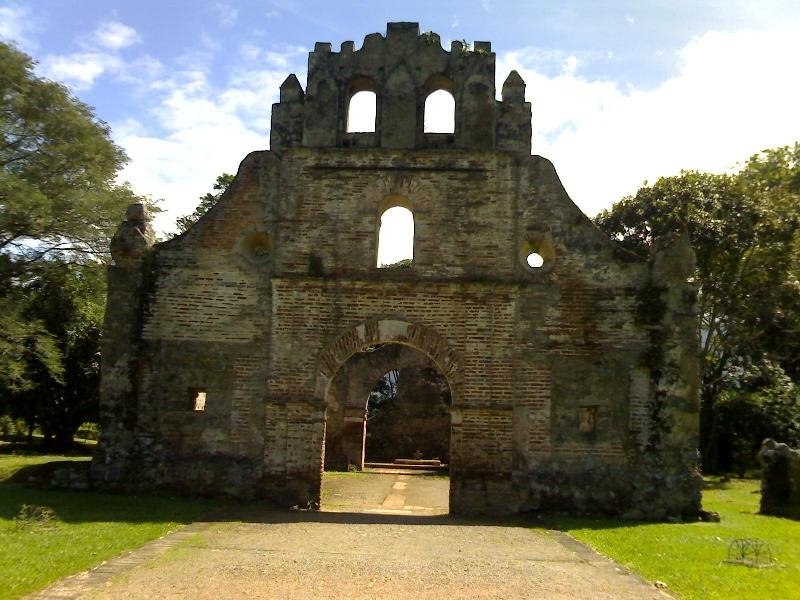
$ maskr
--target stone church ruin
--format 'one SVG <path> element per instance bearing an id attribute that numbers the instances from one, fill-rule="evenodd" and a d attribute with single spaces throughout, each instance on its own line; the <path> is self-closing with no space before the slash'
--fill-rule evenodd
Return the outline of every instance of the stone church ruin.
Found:
<path id="1" fill-rule="evenodd" d="M 101 435 L 91 472 L 97 485 L 121 489 L 166 489 L 192 494 L 268 499 L 286 506 L 319 506 L 323 461 L 340 464 L 363 452 L 367 388 L 356 380 L 365 348 L 387 347 L 385 357 L 363 368 L 433 368 L 449 386 L 450 510 L 455 513 L 506 514 L 529 510 L 622 514 L 637 519 L 696 514 L 701 503 L 698 464 L 698 375 L 693 252 L 683 237 L 656 240 L 648 260 L 629 255 L 599 231 L 568 197 L 550 161 L 531 153 L 531 105 L 525 101 L 525 82 L 513 71 L 495 99 L 495 55 L 488 41 L 442 48 L 438 34 L 420 33 L 417 23 L 389 23 L 386 34 L 369 34 L 360 49 L 346 41 L 336 53 L 329 43 L 317 43 L 309 58 L 306 89 L 290 74 L 272 111 L 270 150 L 249 153 L 225 195 L 189 231 L 158 244 L 143 206 L 132 205 L 113 240 L 103 349 Z M 413 259 L 408 263 L 379 269 L 376 254 L 383 212 L 399 206 L 413 213 Z M 453 132 L 425 132 L 426 98 L 443 90 L 455 103 Z M 374 131 L 358 132 L 348 126 L 349 102 L 358 92 L 373 92 L 376 111 Z"/>

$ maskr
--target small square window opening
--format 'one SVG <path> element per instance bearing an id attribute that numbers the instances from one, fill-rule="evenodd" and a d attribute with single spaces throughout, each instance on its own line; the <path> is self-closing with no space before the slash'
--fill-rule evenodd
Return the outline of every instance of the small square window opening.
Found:
<path id="1" fill-rule="evenodd" d="M 585 406 L 579 408 L 579 431 L 582 433 L 592 433 L 596 430 L 597 418 L 597 406 Z"/>
<path id="2" fill-rule="evenodd" d="M 207 392 L 203 391 L 197 391 L 194 393 L 193 406 L 193 411 L 204 411 L 205 409 Z"/>

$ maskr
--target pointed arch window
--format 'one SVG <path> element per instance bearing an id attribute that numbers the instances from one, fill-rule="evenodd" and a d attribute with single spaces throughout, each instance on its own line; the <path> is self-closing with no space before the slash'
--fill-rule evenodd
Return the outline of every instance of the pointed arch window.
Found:
<path id="1" fill-rule="evenodd" d="M 410 206 L 406 207 L 407 202 L 393 204 L 381 214 L 378 238 L 377 263 L 377 268 L 409 268 L 413 260 L 414 236 L 414 218 Z"/>

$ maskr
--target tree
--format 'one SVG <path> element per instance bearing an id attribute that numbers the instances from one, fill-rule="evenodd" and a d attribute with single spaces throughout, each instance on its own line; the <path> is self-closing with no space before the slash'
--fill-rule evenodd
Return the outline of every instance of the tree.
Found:
<path id="1" fill-rule="evenodd" d="M 40 269 L 39 276 L 27 291 L 26 305 L 22 313 L 26 319 L 37 322 L 54 345 L 60 367 L 55 371 L 36 356 L 26 356 L 26 366 L 29 372 L 29 385 L 10 393 L 7 409 L 14 417 L 25 419 L 30 432 L 36 425 L 43 431 L 46 445 L 62 448 L 70 445 L 75 432 L 82 423 L 96 418 L 99 400 L 100 352 L 100 336 L 105 298 L 104 270 L 100 264 L 88 265 L 73 265 L 57 261 L 49 261 L 45 268 Z"/>
<path id="2" fill-rule="evenodd" d="M 228 173 L 223 173 L 217 177 L 213 187 L 214 193 L 210 192 L 199 198 L 200 202 L 196 208 L 191 214 L 180 217 L 176 220 L 176 224 L 180 232 L 184 233 L 206 213 L 219 199 L 226 190 L 233 180 L 235 176 Z"/>
<path id="3" fill-rule="evenodd" d="M 368 397 L 367 408 L 367 418 L 368 420 L 376 416 L 380 411 L 393 403 L 397 397 L 397 388 L 400 372 L 396 369 L 392 369 L 384 374 L 378 381 L 370 392 Z"/>
<path id="4" fill-rule="evenodd" d="M 669 232 L 687 231 L 697 255 L 697 278 L 700 285 L 699 306 L 702 359 L 701 438 L 704 466 L 713 471 L 720 462 L 715 435 L 716 403 L 722 393 L 743 383 L 734 376 L 751 368 L 765 369 L 774 362 L 791 375 L 797 376 L 799 343 L 795 334 L 800 324 L 800 253 L 798 249 L 800 242 L 800 144 L 790 147 L 769 150 L 752 157 L 736 175 L 722 175 L 685 171 L 678 176 L 661 178 L 655 184 L 642 187 L 635 196 L 626 197 L 596 217 L 597 225 L 633 252 L 646 253 L 654 239 Z"/>
<path id="5" fill-rule="evenodd" d="M 111 140 L 108 126 L 94 115 L 93 109 L 71 95 L 65 86 L 34 75 L 34 60 L 9 44 L 0 43 L 0 403 L 3 409 L 30 416 L 30 422 L 49 423 L 52 438 L 65 438 L 59 419 L 68 425 L 76 407 L 85 401 L 96 404 L 96 388 L 89 357 L 94 356 L 104 301 L 102 277 L 89 275 L 109 259 L 110 240 L 129 203 L 150 201 L 135 196 L 128 185 L 114 182 L 127 157 Z M 91 289 L 77 285 L 82 279 Z M 92 318 L 83 314 L 91 307 Z"/>
<path id="6" fill-rule="evenodd" d="M 10 277 L 22 277 L 39 262 L 55 256 L 69 254 L 71 261 L 106 256 L 110 238 L 127 205 L 138 200 L 127 185 L 115 185 L 116 175 L 127 159 L 123 151 L 111 141 L 109 126 L 96 118 L 91 108 L 72 96 L 63 85 L 33 75 L 33 59 L 11 46 L 0 42 L 0 193 L 0 247 L 6 286 Z"/>
<path id="7" fill-rule="evenodd" d="M 715 455 L 717 470 L 725 472 L 735 471 L 740 477 L 744 477 L 748 470 L 758 468 L 757 454 L 764 438 L 773 438 L 793 446 L 800 445 L 800 390 L 783 371 L 780 367 L 768 362 L 733 375 L 731 384 L 722 391 L 716 401 L 713 421 L 708 428 L 709 446 L 717 451 Z"/>

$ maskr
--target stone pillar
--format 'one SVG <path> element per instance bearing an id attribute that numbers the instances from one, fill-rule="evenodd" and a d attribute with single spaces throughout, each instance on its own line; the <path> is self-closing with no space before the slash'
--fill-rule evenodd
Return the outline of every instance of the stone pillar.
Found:
<path id="1" fill-rule="evenodd" d="M 363 409 L 354 409 L 350 408 L 345 410 L 344 421 L 342 430 L 341 445 L 342 453 L 346 460 L 347 466 L 354 465 L 358 470 L 362 470 L 364 466 L 366 425 L 366 418 Z"/>
<path id="2" fill-rule="evenodd" d="M 775 515 L 800 519 L 800 451 L 792 449 L 785 444 L 776 442 L 771 439 L 765 439 L 758 456 L 762 466 L 761 495 L 760 510 L 761 514 Z"/>
<path id="3" fill-rule="evenodd" d="M 417 121 L 415 88 L 412 76 L 405 64 L 400 64 L 389 75 L 385 85 L 385 91 L 381 106 L 382 114 L 380 118 L 381 124 L 381 137 L 382 147 L 404 149 L 413 148 L 415 144 L 417 128 L 422 126 Z"/>
<path id="4" fill-rule="evenodd" d="M 137 419 L 137 364 L 141 324 L 142 301 L 145 293 L 151 266 L 152 248 L 156 240 L 150 217 L 144 204 L 133 204 L 128 207 L 124 221 L 120 224 L 111 242 L 112 263 L 107 270 L 108 292 L 103 334 L 100 394 L 100 437 L 91 468 L 92 478 L 98 483 L 112 486 L 125 483 L 129 455 L 134 448 Z"/>
<path id="5" fill-rule="evenodd" d="M 332 147 L 337 145 L 337 128 L 340 121 L 338 112 L 341 104 L 339 97 L 341 92 L 338 80 L 330 72 L 335 61 L 332 57 L 330 43 L 319 43 L 315 44 L 315 50 L 309 56 L 309 70 L 303 115 L 302 138 L 302 145 L 308 147 Z"/>
<path id="6" fill-rule="evenodd" d="M 273 104 L 270 133 L 270 150 L 280 153 L 283 148 L 301 146 L 303 139 L 303 121 L 305 94 L 296 76 L 291 73 L 280 87 L 280 102 Z"/>
<path id="7" fill-rule="evenodd" d="M 498 150 L 520 152 L 528 155 L 531 150 L 532 127 L 531 120 L 531 104 L 525 101 L 525 93 L 526 85 L 516 70 L 511 72 L 504 83 L 502 89 L 502 101 L 496 102 L 497 122 L 496 144 Z"/>
<path id="8" fill-rule="evenodd" d="M 691 281 L 695 268 L 695 256 L 686 234 L 665 236 L 653 244 L 650 261 L 650 286 L 655 292 L 649 307 L 656 317 L 650 328 L 651 346 L 649 353 L 653 395 L 651 400 L 650 425 L 647 458 L 655 463 L 648 468 L 653 472 L 660 472 L 663 480 L 659 496 L 667 514 L 697 514 L 700 509 L 701 479 L 699 468 L 699 393 L 700 389 L 699 332 L 696 310 L 697 286 Z"/>

